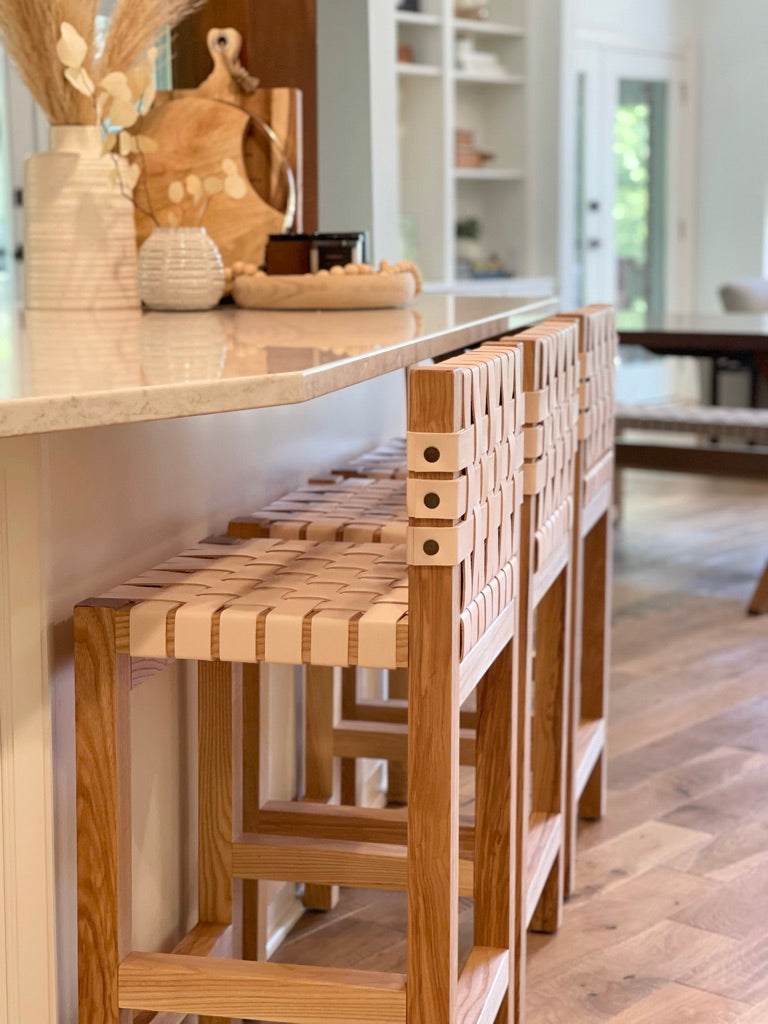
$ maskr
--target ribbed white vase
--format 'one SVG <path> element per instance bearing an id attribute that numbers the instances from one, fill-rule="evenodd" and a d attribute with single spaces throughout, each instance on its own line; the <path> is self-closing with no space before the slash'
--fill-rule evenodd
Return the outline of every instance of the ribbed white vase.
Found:
<path id="1" fill-rule="evenodd" d="M 222 257 L 217 247 L 203 227 L 187 227 L 169 228 L 157 227 L 141 247 L 139 255 L 139 288 L 141 299 L 147 307 L 157 310 L 202 310 L 214 308 L 223 296 L 225 289 L 225 277 Z"/>
<path id="2" fill-rule="evenodd" d="M 134 207 L 115 179 L 115 158 L 102 156 L 102 139 L 100 126 L 52 126 L 50 136 L 51 151 L 31 156 L 26 163 L 25 190 L 26 201 L 25 264 L 26 306 L 32 309 L 116 309 L 139 306 Z"/>

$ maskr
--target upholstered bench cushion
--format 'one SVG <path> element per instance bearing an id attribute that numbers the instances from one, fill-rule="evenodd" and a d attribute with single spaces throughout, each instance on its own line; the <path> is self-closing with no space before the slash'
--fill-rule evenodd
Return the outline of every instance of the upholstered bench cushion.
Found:
<path id="1" fill-rule="evenodd" d="M 633 429 L 672 432 L 691 433 L 709 438 L 714 434 L 719 437 L 736 439 L 745 443 L 768 444 L 768 410 L 705 406 L 688 407 L 672 405 L 644 406 L 633 405 L 619 405 L 616 411 L 616 424 L 618 429 Z"/>

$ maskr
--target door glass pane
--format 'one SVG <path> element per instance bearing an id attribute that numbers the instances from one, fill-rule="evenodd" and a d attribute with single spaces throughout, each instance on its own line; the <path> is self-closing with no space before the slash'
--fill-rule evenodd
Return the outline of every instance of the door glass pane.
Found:
<path id="1" fill-rule="evenodd" d="M 619 104 L 616 110 L 614 128 L 614 150 L 617 178 L 616 200 L 614 210 L 616 238 L 619 308 L 623 310 L 661 312 L 665 306 L 666 253 L 667 133 L 668 83 L 621 80 Z"/>

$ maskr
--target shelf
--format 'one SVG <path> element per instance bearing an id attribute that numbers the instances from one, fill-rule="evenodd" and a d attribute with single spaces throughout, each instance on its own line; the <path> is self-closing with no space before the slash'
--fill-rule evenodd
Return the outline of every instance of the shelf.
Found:
<path id="1" fill-rule="evenodd" d="M 396 66 L 398 75 L 417 77 L 439 77 L 441 74 L 441 70 L 438 66 L 415 63 L 408 63 L 398 62 Z"/>
<path id="2" fill-rule="evenodd" d="M 396 14 L 396 20 L 398 24 L 402 24 L 413 25 L 421 27 L 439 27 L 441 23 L 441 17 L 438 15 L 418 12 L 404 11 L 398 11 Z"/>
<path id="3" fill-rule="evenodd" d="M 479 181 L 520 181 L 524 180 L 525 176 L 524 172 L 520 170 L 503 168 L 454 168 L 454 176 L 456 180 Z"/>
<path id="4" fill-rule="evenodd" d="M 505 37 L 525 37 L 526 31 L 522 26 L 510 25 L 494 22 L 488 22 L 471 19 L 454 18 L 452 23 L 456 32 L 465 32 L 480 35 L 493 35 Z"/>
<path id="5" fill-rule="evenodd" d="M 525 81 L 525 77 L 521 75 L 502 73 L 482 74 L 460 70 L 453 71 L 454 79 L 457 83 L 463 83 L 485 85 L 495 85 L 518 86 L 524 85 Z"/>

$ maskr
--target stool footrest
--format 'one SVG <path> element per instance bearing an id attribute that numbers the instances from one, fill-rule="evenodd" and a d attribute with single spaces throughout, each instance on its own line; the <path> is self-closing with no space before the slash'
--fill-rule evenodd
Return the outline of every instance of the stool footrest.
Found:
<path id="1" fill-rule="evenodd" d="M 493 1024 L 509 986 L 510 950 L 485 947 L 474 947 L 459 978 L 457 996 L 456 1024 Z"/>
<path id="2" fill-rule="evenodd" d="M 408 730 L 405 724 L 347 720 L 338 723 L 333 732 L 333 756 L 352 759 L 365 758 L 377 758 L 403 763 L 407 762 Z M 462 729 L 460 733 L 460 763 L 465 766 L 473 766 L 475 762 L 475 736 L 472 730 Z"/>
<path id="3" fill-rule="evenodd" d="M 174 954 L 204 957 L 227 958 L 233 955 L 233 930 L 232 925 L 198 923 L 190 932 L 185 935 L 173 950 Z M 185 1014 L 147 1010 L 134 1015 L 133 1024 L 182 1024 L 187 1019 Z"/>
<path id="4" fill-rule="evenodd" d="M 563 846 L 563 816 L 559 813 L 548 814 L 542 813 L 533 813 L 530 817 L 530 823 L 527 844 L 527 854 L 526 873 L 527 883 L 526 912 L 526 926 L 530 922 L 555 859 Z"/>
<path id="5" fill-rule="evenodd" d="M 574 791 L 577 798 L 581 796 L 594 766 L 605 747 L 606 737 L 606 726 L 605 719 L 596 719 L 582 720 L 577 729 L 574 746 Z"/>
<path id="6" fill-rule="evenodd" d="M 405 846 L 400 845 L 321 840 L 298 836 L 284 836 L 244 834 L 232 846 L 232 873 L 236 878 L 268 881 L 299 881 L 315 885 L 336 885 L 358 888 L 405 891 L 407 887 L 407 852 Z M 459 860 L 459 887 L 461 897 L 473 897 L 474 864 L 468 860 Z"/>
<path id="7" fill-rule="evenodd" d="M 405 979 L 404 975 L 241 961 L 230 961 L 172 954 L 131 953 L 119 966 L 119 1005 L 126 1009 L 152 1009 L 205 1016 L 257 1020 L 280 1020 L 289 1024 L 325 1024 L 330 1020 L 343 1024 L 405 1024 Z"/>
<path id="8" fill-rule="evenodd" d="M 305 836 L 309 838 L 339 840 L 356 842 L 392 844 L 405 846 L 407 841 L 407 810 L 403 808 L 368 808 L 326 804 L 270 801 L 259 810 L 258 827 L 260 834 Z M 471 859 L 474 855 L 475 832 L 473 818 L 460 816 L 459 848 L 461 857 Z"/>

